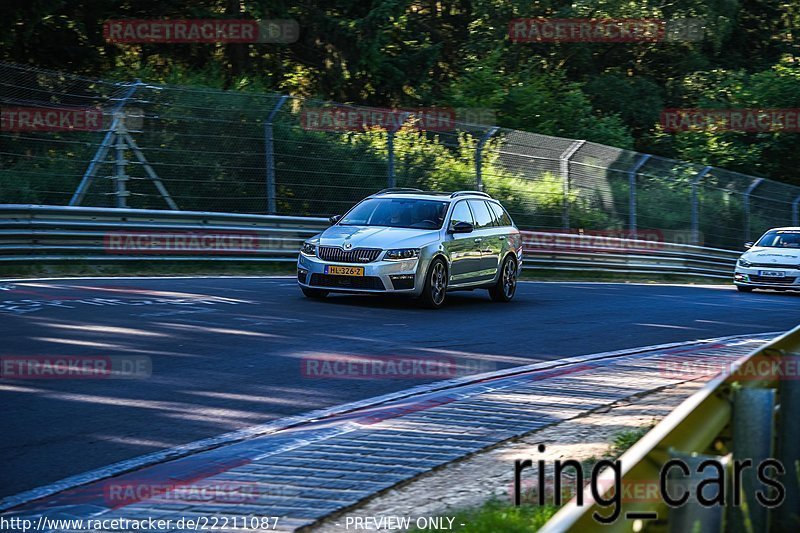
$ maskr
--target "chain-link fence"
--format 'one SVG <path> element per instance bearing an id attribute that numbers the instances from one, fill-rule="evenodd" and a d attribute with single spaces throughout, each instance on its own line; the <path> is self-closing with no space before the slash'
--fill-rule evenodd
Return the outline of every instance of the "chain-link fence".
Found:
<path id="1" fill-rule="evenodd" d="M 135 82 L 116 83 L 10 64 L 0 64 L 0 202 L 7 203 L 100 206 L 319 216 L 341 213 L 366 195 L 388 186 L 416 187 L 428 190 L 482 189 L 503 202 L 521 228 L 578 231 L 606 230 L 617 233 L 656 231 L 667 241 L 736 249 L 771 226 L 797 225 L 800 188 L 743 174 L 581 141 L 480 125 L 451 110 L 379 110 L 261 93 L 209 90 Z"/>

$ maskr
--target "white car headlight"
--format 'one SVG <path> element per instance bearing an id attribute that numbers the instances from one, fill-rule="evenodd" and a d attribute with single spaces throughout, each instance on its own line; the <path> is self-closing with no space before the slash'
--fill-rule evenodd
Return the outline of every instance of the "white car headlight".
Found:
<path id="1" fill-rule="evenodd" d="M 306 242 L 302 245 L 301 252 L 303 255 L 312 256 L 316 256 L 316 245 L 308 242 Z"/>
<path id="2" fill-rule="evenodd" d="M 740 258 L 738 261 L 739 266 L 746 268 L 747 268 L 751 267 L 752 263 L 743 258 Z"/>
<path id="3" fill-rule="evenodd" d="M 387 260 L 402 260 L 418 258 L 420 250 L 418 249 L 412 249 L 395 249 L 387 250 L 384 259 Z"/>

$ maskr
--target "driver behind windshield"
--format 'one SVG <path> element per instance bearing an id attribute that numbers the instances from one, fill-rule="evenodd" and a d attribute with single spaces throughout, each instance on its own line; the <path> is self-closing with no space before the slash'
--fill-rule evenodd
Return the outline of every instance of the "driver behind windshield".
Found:
<path id="1" fill-rule="evenodd" d="M 778 241 L 778 246 L 785 248 L 796 248 L 800 247 L 800 235 L 796 234 L 780 234 Z"/>
<path id="2" fill-rule="evenodd" d="M 758 242 L 758 246 L 780 248 L 800 248 L 800 233 L 793 232 L 789 233 L 777 232 L 769 232 Z"/>
<path id="3" fill-rule="evenodd" d="M 402 228 L 437 229 L 442 226 L 447 210 L 448 203 L 424 200 L 376 199 L 368 199 L 358 205 L 340 221 L 340 226 L 353 225 L 382 226 Z"/>

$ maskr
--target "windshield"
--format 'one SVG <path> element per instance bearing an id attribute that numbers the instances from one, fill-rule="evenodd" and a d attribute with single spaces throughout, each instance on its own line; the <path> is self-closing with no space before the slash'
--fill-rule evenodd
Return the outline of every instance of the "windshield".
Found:
<path id="1" fill-rule="evenodd" d="M 800 248 L 800 230 L 774 230 L 766 233 L 758 242 L 756 246 L 762 247 L 785 248 Z"/>
<path id="2" fill-rule="evenodd" d="M 442 227 L 447 212 L 448 202 L 429 200 L 398 198 L 370 198 L 357 205 L 340 220 L 339 225 L 377 226 L 426 229 L 434 230 Z"/>

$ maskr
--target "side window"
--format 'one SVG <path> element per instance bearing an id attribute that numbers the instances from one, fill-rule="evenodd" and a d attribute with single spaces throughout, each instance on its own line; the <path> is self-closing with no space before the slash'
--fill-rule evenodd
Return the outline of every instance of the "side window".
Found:
<path id="1" fill-rule="evenodd" d="M 495 216 L 495 221 L 497 225 L 502 226 L 509 226 L 513 225 L 510 217 L 502 206 L 493 202 L 488 202 Z"/>
<path id="2" fill-rule="evenodd" d="M 467 222 L 474 225 L 472 214 L 468 206 L 466 201 L 461 201 L 456 204 L 454 208 L 451 216 L 451 220 L 450 227 L 458 222 Z"/>
<path id="3" fill-rule="evenodd" d="M 468 202 L 475 218 L 475 228 L 481 228 L 492 227 L 494 215 L 490 212 L 486 202 L 478 200 L 469 200 Z"/>
<path id="4" fill-rule="evenodd" d="M 495 209 L 495 205 L 491 202 L 486 202 L 490 212 L 492 216 L 492 221 L 494 226 L 504 226 L 504 225 L 499 214 Z"/>

